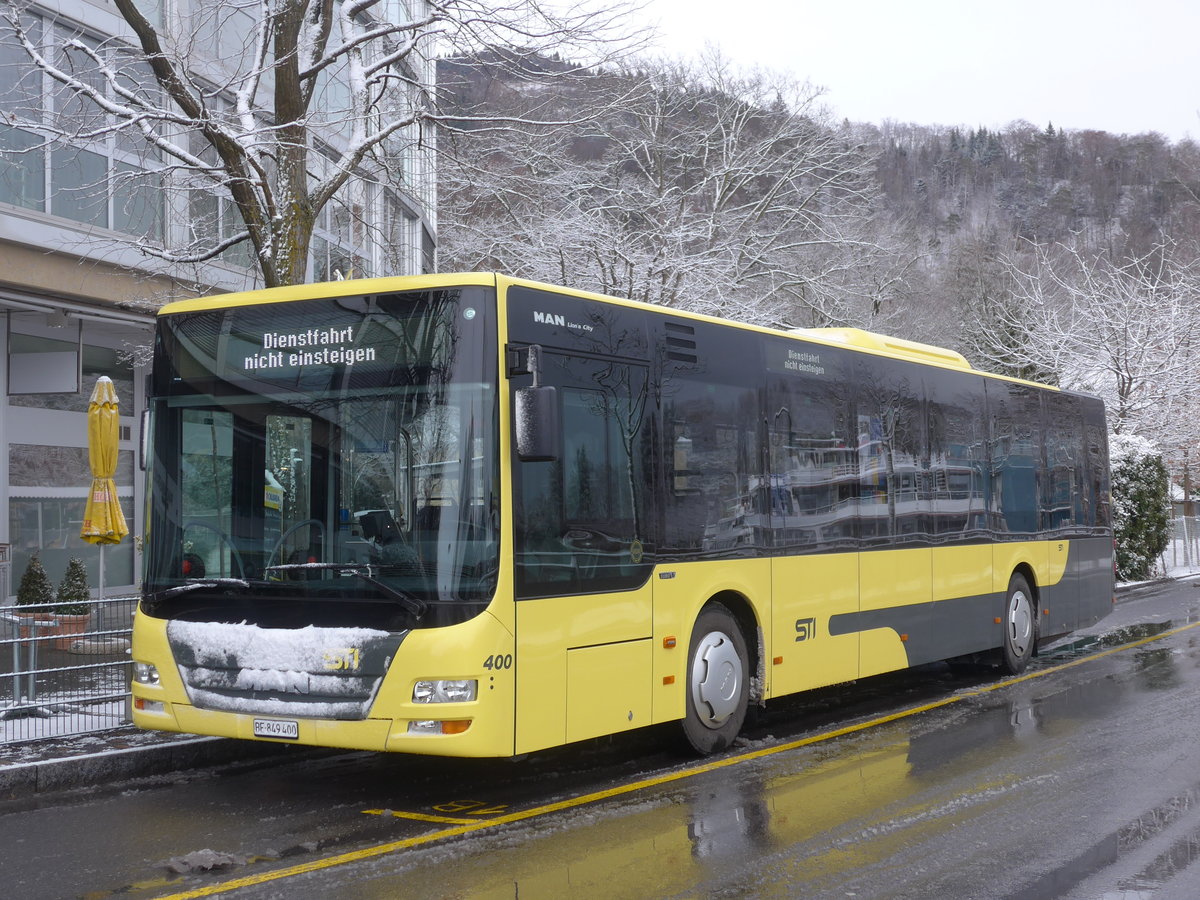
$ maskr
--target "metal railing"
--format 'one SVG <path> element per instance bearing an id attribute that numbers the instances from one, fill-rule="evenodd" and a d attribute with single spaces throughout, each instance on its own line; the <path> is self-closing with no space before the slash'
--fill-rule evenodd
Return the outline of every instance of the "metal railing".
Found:
<path id="1" fill-rule="evenodd" d="M 1179 516 L 1172 520 L 1170 537 L 1166 548 L 1161 558 L 1161 567 L 1164 573 L 1191 571 L 1200 571 L 1200 517 Z"/>
<path id="2" fill-rule="evenodd" d="M 0 606 L 0 744 L 87 733 L 119 727 L 129 722 L 128 709 L 131 659 L 129 653 L 132 617 L 137 602 L 135 597 L 120 597 L 90 602 L 87 616 L 64 615 L 61 604 L 50 603 L 32 612 L 17 606 Z"/>

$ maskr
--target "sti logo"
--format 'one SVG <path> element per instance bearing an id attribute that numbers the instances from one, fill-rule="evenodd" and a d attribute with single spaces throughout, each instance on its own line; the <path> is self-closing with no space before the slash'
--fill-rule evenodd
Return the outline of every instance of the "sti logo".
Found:
<path id="1" fill-rule="evenodd" d="M 560 314 L 554 314 L 534 311 L 533 316 L 535 323 L 553 325 L 561 327 L 566 327 L 565 317 Z"/>

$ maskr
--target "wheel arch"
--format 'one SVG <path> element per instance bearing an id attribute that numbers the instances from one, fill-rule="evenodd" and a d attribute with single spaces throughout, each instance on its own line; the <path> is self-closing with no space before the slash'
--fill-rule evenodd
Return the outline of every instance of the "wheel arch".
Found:
<path id="1" fill-rule="evenodd" d="M 748 662 L 752 676 L 750 680 L 750 702 L 757 705 L 763 702 L 765 680 L 764 649 L 764 635 L 756 612 L 752 604 L 744 594 L 731 590 L 723 590 L 714 594 L 702 605 L 701 610 L 714 602 L 725 607 L 733 617 L 740 630 L 750 658 Z"/>
<path id="2" fill-rule="evenodd" d="M 1031 592 L 1031 602 L 1033 607 L 1035 635 L 1033 653 L 1034 657 L 1038 655 L 1038 644 L 1041 634 L 1041 590 L 1033 567 L 1027 562 L 1021 562 L 1016 565 L 1010 576 L 1010 582 L 1013 575 L 1019 575 L 1023 576 Z"/>
<path id="3" fill-rule="evenodd" d="M 1038 599 L 1040 590 L 1033 566 L 1027 562 L 1020 562 L 1015 566 L 1013 571 L 1010 575 L 1010 582 L 1012 575 L 1020 574 L 1024 577 L 1032 593 L 1035 600 Z"/>

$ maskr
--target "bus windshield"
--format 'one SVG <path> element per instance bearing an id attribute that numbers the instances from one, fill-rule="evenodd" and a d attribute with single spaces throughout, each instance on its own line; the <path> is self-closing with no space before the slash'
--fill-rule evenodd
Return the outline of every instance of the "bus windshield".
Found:
<path id="1" fill-rule="evenodd" d="M 352 626 L 394 631 L 460 621 L 480 611 L 492 597 L 497 579 L 499 498 L 494 290 L 481 287 L 461 288 L 232 306 L 160 317 L 151 398 L 150 507 L 144 594 L 147 612 L 169 619 L 247 622 L 265 627 Z"/>

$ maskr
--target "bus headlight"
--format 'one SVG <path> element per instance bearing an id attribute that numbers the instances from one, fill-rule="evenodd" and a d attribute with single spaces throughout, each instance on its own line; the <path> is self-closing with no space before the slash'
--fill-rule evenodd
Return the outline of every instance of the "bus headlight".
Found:
<path id="1" fill-rule="evenodd" d="M 475 700 L 477 695 L 477 681 L 473 679 L 443 679 L 441 680 L 418 681 L 414 686 L 412 698 L 414 703 L 452 703 L 467 702 Z"/>
<path id="2" fill-rule="evenodd" d="M 160 681 L 159 673 L 156 667 L 151 664 L 139 662 L 134 662 L 134 680 L 138 683 L 146 685 L 158 685 Z"/>

